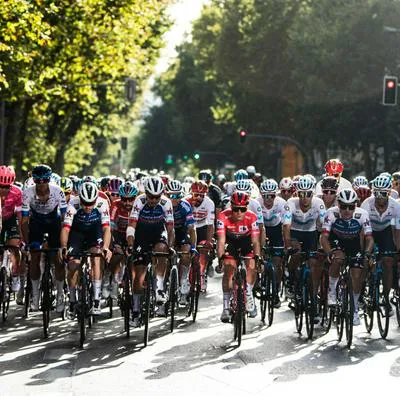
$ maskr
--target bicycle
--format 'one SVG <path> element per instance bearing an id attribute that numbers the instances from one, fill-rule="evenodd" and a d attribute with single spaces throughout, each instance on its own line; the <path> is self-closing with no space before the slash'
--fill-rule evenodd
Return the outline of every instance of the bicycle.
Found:
<path id="1" fill-rule="evenodd" d="M 167 284 L 167 294 L 168 298 L 166 304 L 166 313 L 170 312 L 170 332 L 173 332 L 175 320 L 175 312 L 178 307 L 179 295 L 179 276 L 177 256 L 176 254 L 170 255 L 170 263 L 169 274 Z"/>
<path id="2" fill-rule="evenodd" d="M 2 318 L 3 322 L 7 320 L 10 301 L 11 292 L 10 259 L 10 254 L 9 249 L 16 248 L 11 245 L 1 245 L 0 250 L 2 258 L 0 269 L 0 306 L 2 313 Z"/>
<path id="3" fill-rule="evenodd" d="M 189 294 L 189 306 L 187 316 L 191 316 L 194 323 L 196 320 L 198 310 L 199 298 L 201 289 L 200 268 L 199 257 L 192 256 L 189 272 L 190 291 Z"/>
<path id="4" fill-rule="evenodd" d="M 399 328 L 400 326 L 400 291 L 399 278 L 400 272 L 398 268 L 398 265 L 400 265 L 400 263 L 396 262 L 399 260 L 395 260 L 395 262 L 393 274 L 393 294 L 391 300 L 391 302 L 395 305 L 396 313 L 396 317 Z"/>
<path id="5" fill-rule="evenodd" d="M 124 319 L 124 330 L 128 339 L 130 336 L 130 326 L 129 322 L 132 311 L 132 296 L 131 292 L 132 288 L 132 279 L 131 268 L 132 255 L 127 258 L 124 254 L 126 262 L 124 266 L 124 271 L 122 281 L 122 292 L 119 296 L 118 304 L 121 310 L 121 313 Z"/>
<path id="6" fill-rule="evenodd" d="M 258 271 L 257 278 L 258 287 L 254 289 L 254 296 L 260 300 L 261 321 L 265 323 L 266 315 L 268 311 L 268 325 L 271 326 L 273 322 L 275 300 L 277 292 L 276 272 L 275 267 L 272 261 L 272 257 L 282 257 L 284 247 L 264 247 L 263 250 L 265 254 L 261 271 Z"/>
<path id="7" fill-rule="evenodd" d="M 115 248 L 121 248 L 121 246 L 115 244 L 114 248 L 113 253 L 113 257 L 118 256 L 122 256 L 122 261 L 121 263 L 124 269 L 126 266 L 126 255 L 124 252 L 124 250 L 118 251 Z M 113 318 L 113 304 L 114 306 L 113 299 L 111 293 L 110 294 L 106 299 L 107 303 L 107 307 L 109 308 L 109 318 Z M 110 271 L 109 278 L 109 284 L 112 285 L 114 274 Z M 120 308 L 121 307 L 120 300 L 120 296 L 118 293 L 117 298 L 117 304 Z"/>
<path id="8" fill-rule="evenodd" d="M 383 294 L 383 269 L 381 259 L 383 257 L 393 257 L 398 253 L 393 251 L 388 251 L 377 255 L 376 260 L 372 268 L 368 273 L 368 275 L 364 285 L 363 298 L 364 302 L 363 307 L 363 313 L 366 330 L 370 333 L 373 327 L 373 319 L 374 313 L 376 311 L 378 327 L 380 334 L 383 339 L 387 337 L 389 326 L 389 312 L 390 308 L 389 306 L 390 302 L 385 300 Z"/>

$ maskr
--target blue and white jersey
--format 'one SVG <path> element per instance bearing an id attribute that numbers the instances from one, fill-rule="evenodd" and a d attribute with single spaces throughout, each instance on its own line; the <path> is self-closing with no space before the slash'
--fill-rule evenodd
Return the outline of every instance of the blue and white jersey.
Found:
<path id="1" fill-rule="evenodd" d="M 263 198 L 261 196 L 258 200 L 261 205 L 263 220 L 265 227 L 273 227 L 279 224 L 291 224 L 292 220 L 292 214 L 289 207 L 287 203 L 283 198 L 276 196 L 274 200 L 273 205 L 270 209 L 267 209 L 264 204 Z"/>
<path id="2" fill-rule="evenodd" d="M 31 216 L 37 219 L 45 219 L 49 217 L 58 217 L 58 209 L 62 215 L 66 212 L 67 206 L 65 196 L 63 192 L 60 187 L 49 183 L 49 198 L 45 201 L 39 200 L 39 199 L 36 193 L 36 185 L 26 188 L 23 192 L 23 200 L 21 214 L 25 217 Z"/>
<path id="3" fill-rule="evenodd" d="M 195 224 L 195 220 L 193 216 L 193 213 L 191 205 L 184 199 L 182 199 L 178 205 L 173 208 L 174 226 L 175 230 L 183 230 L 185 229 L 189 226 Z"/>
<path id="4" fill-rule="evenodd" d="M 366 237 L 372 234 L 372 230 L 368 214 L 363 208 L 356 208 L 351 219 L 346 220 L 340 217 L 340 210 L 338 207 L 334 207 L 327 210 L 322 227 L 322 233 L 326 235 L 331 235 L 340 240 L 347 240 L 359 238 L 362 231 Z"/>
<path id="5" fill-rule="evenodd" d="M 388 200 L 388 205 L 385 211 L 381 215 L 377 210 L 375 204 L 375 196 L 371 196 L 362 203 L 361 208 L 367 211 L 370 219 L 371 225 L 373 231 L 382 231 L 391 225 L 393 225 L 396 229 L 400 229 L 400 203 L 390 196 Z"/>
<path id="6" fill-rule="evenodd" d="M 326 212 L 325 203 L 319 198 L 314 196 L 312 199 L 310 209 L 305 212 L 302 211 L 298 197 L 293 197 L 288 200 L 287 203 L 292 215 L 291 224 L 291 230 L 300 231 L 305 231 L 307 232 L 316 231 L 317 227 L 317 222 L 322 223 Z"/>

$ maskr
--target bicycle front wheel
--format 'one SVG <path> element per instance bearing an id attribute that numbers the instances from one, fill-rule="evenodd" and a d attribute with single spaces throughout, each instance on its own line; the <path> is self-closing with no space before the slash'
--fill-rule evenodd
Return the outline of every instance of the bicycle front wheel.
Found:
<path id="1" fill-rule="evenodd" d="M 48 338 L 50 318 L 51 300 L 52 286 L 51 275 L 45 271 L 42 278 L 42 283 L 41 292 L 42 296 L 41 301 L 41 305 L 43 322 L 43 326 L 44 338 Z"/>
<path id="2" fill-rule="evenodd" d="M 81 348 L 83 347 L 86 337 L 86 313 L 87 305 L 86 307 L 87 295 L 88 293 L 86 281 L 84 281 L 81 286 L 80 301 L 79 299 L 78 305 L 79 307 L 78 318 L 80 330 L 80 340 L 79 344 Z"/>
<path id="3" fill-rule="evenodd" d="M 149 338 L 149 325 L 151 305 L 151 299 L 152 277 L 153 279 L 151 265 L 147 270 L 145 278 L 146 287 L 145 291 L 144 302 L 144 307 L 143 311 L 142 318 L 144 325 L 144 344 L 145 348 L 148 344 Z"/>
<path id="4" fill-rule="evenodd" d="M 344 330 L 345 315 L 344 314 L 344 301 L 345 287 L 343 287 L 343 282 L 345 282 L 341 279 L 340 279 L 337 285 L 336 292 L 336 299 L 337 303 L 335 311 L 336 322 L 336 326 L 338 339 L 339 343 L 342 339 Z"/>
<path id="5" fill-rule="evenodd" d="M 354 300 L 351 277 L 349 276 L 346 280 L 346 284 L 344 296 L 345 323 L 347 346 L 349 349 L 352 343 L 353 333 L 354 304 Z"/>
<path id="6" fill-rule="evenodd" d="M 170 332 L 173 332 L 174 328 L 175 315 L 175 311 L 177 304 L 178 300 L 177 296 L 178 290 L 178 270 L 176 266 L 174 265 L 171 270 L 170 277 L 170 285 L 169 296 L 170 302 L 169 300 L 171 318 L 170 319 Z"/>
<path id="7" fill-rule="evenodd" d="M 364 308 L 363 306 L 364 320 L 366 330 L 369 334 L 372 331 L 374 318 L 375 304 L 375 297 L 374 276 L 372 272 L 370 272 L 368 277 L 366 281 L 364 292 Z"/>
<path id="8" fill-rule="evenodd" d="M 267 288 L 268 316 L 268 325 L 271 326 L 273 322 L 274 314 L 274 306 L 276 294 L 276 274 L 274 269 L 271 265 L 268 270 Z"/>
<path id="9" fill-rule="evenodd" d="M 389 327 L 389 306 L 390 302 L 385 299 L 383 295 L 383 282 L 382 275 L 380 272 L 377 276 L 375 287 L 375 298 L 377 317 L 377 321 L 380 334 L 384 340 L 387 336 Z"/>
<path id="10" fill-rule="evenodd" d="M 316 306 L 315 301 L 313 294 L 313 288 L 311 276 L 311 272 L 307 271 L 307 273 L 304 281 L 303 290 L 303 295 L 304 307 L 306 323 L 306 327 L 307 335 L 308 339 L 312 339 L 313 335 L 314 327 L 314 318 Z"/>

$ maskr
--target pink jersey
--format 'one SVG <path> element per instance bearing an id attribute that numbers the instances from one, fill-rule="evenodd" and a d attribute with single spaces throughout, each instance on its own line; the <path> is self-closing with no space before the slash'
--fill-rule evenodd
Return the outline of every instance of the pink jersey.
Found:
<path id="1" fill-rule="evenodd" d="M 22 205 L 22 191 L 18 186 L 12 185 L 7 195 L 3 198 L 1 198 L 2 212 L 2 216 L 3 220 L 7 220 L 13 216 L 15 212 L 20 212 Z"/>

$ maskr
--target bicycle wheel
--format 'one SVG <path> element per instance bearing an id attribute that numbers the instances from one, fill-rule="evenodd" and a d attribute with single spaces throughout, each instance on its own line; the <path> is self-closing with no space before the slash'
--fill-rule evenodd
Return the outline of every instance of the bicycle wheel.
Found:
<path id="1" fill-rule="evenodd" d="M 344 330 L 344 323 L 345 319 L 344 312 L 344 289 L 343 284 L 342 286 L 343 281 L 341 278 L 338 282 L 336 290 L 336 299 L 337 303 L 335 311 L 336 322 L 336 326 L 338 339 L 339 343 L 342 339 Z"/>
<path id="2" fill-rule="evenodd" d="M 398 288 L 397 287 L 394 291 L 393 302 L 395 306 L 396 312 L 396 317 L 399 328 L 400 326 L 400 296 L 399 298 L 400 292 Z"/>
<path id="3" fill-rule="evenodd" d="M 51 276 L 46 269 L 42 277 L 41 288 L 41 305 L 43 325 L 44 338 L 48 338 L 50 318 L 51 300 L 52 284 L 51 280 Z"/>
<path id="4" fill-rule="evenodd" d="M 294 309 L 296 328 L 297 332 L 300 334 L 302 330 L 303 322 L 303 317 L 304 309 L 303 302 L 301 294 L 301 290 L 302 288 L 300 284 L 302 282 L 298 280 L 299 281 L 296 281 L 295 289 L 294 304 Z"/>
<path id="5" fill-rule="evenodd" d="M 234 315 L 234 339 L 237 339 L 239 347 L 241 344 L 243 326 L 242 328 L 244 317 L 244 295 L 243 286 L 241 285 L 237 285 L 237 289 L 236 298 L 237 298 L 236 305 L 236 311 Z"/>
<path id="6" fill-rule="evenodd" d="M 87 279 L 83 278 L 81 284 L 81 290 L 79 298 L 78 307 L 79 307 L 78 316 L 79 325 L 80 331 L 80 339 L 79 344 L 81 348 L 83 347 L 86 337 L 86 313 L 87 305 L 86 307 L 87 295 L 88 293 L 86 280 Z"/>
<path id="7" fill-rule="evenodd" d="M 196 320 L 198 310 L 200 291 L 201 287 L 200 272 L 199 264 L 198 263 L 194 265 L 193 270 L 192 276 L 193 278 L 193 284 L 194 288 L 192 292 L 191 293 L 191 311 L 193 322 L 197 321 Z M 192 304 L 192 300 L 193 302 L 193 307 Z"/>
<path id="8" fill-rule="evenodd" d="M 144 346 L 146 347 L 148 343 L 149 339 L 149 325 L 151 305 L 151 298 L 152 280 L 153 276 L 152 274 L 152 270 L 151 266 L 149 266 L 146 272 L 145 280 L 146 286 L 144 300 L 144 304 L 142 316 L 144 325 Z"/>
<path id="9" fill-rule="evenodd" d="M 174 328 L 175 314 L 175 310 L 177 305 L 178 299 L 177 295 L 178 291 L 178 270 L 175 264 L 171 269 L 170 276 L 170 288 L 169 292 L 170 318 L 170 332 L 173 332 Z"/>
<path id="10" fill-rule="evenodd" d="M 267 290 L 267 294 L 268 316 L 268 325 L 271 326 L 273 322 L 274 314 L 274 307 L 276 292 L 276 275 L 275 270 L 271 264 L 268 269 Z"/>
<path id="11" fill-rule="evenodd" d="M 319 311 L 321 315 L 321 326 L 328 332 L 331 324 L 330 319 L 330 315 L 328 307 L 327 299 L 329 287 L 329 277 L 327 269 L 324 267 L 322 274 L 320 285 L 319 304 Z M 329 324 L 329 328 L 327 328 Z"/>
<path id="12" fill-rule="evenodd" d="M 26 283 L 25 292 L 24 311 L 24 316 L 26 319 L 29 315 L 30 302 L 32 287 L 31 279 L 29 274 L 29 270 L 28 270 Z"/>
<path id="13" fill-rule="evenodd" d="M 7 277 L 6 270 L 3 266 L 0 271 L 0 300 L 1 304 L 3 321 L 5 321 L 7 317 L 5 309 L 6 307 L 6 300 L 8 299 L 7 290 L 8 285 L 7 284 Z"/>
<path id="14" fill-rule="evenodd" d="M 313 335 L 314 327 L 314 318 L 316 306 L 315 301 L 313 294 L 313 288 L 311 276 L 311 272 L 307 270 L 303 286 L 303 295 L 304 307 L 306 326 L 306 330 L 308 339 L 312 339 Z"/>
<path id="15" fill-rule="evenodd" d="M 383 339 L 387 337 L 389 326 L 389 301 L 386 300 L 383 295 L 383 284 L 382 273 L 378 273 L 375 285 L 375 298 L 377 317 L 377 321 L 380 334 Z"/>
<path id="16" fill-rule="evenodd" d="M 364 290 L 363 301 L 364 299 L 363 313 L 366 330 L 369 334 L 372 331 L 374 318 L 375 302 L 375 297 L 374 276 L 372 272 L 369 273 Z"/>
<path id="17" fill-rule="evenodd" d="M 261 320 L 264 324 L 265 322 L 266 315 L 267 309 L 268 289 L 268 279 L 269 281 L 268 271 L 265 269 L 262 275 L 261 286 L 260 302 Z"/>
<path id="18" fill-rule="evenodd" d="M 131 312 L 131 305 L 130 284 L 130 278 L 126 270 L 125 272 L 123 281 L 124 283 L 122 299 L 121 308 L 122 306 L 122 311 L 124 319 L 124 328 L 127 337 L 130 337 L 130 327 L 129 323 Z"/>
<path id="19" fill-rule="evenodd" d="M 346 284 L 344 296 L 345 322 L 346 338 L 347 342 L 347 346 L 349 349 L 352 343 L 353 331 L 354 304 L 354 299 L 352 285 L 352 281 L 349 275 L 346 280 Z"/>

